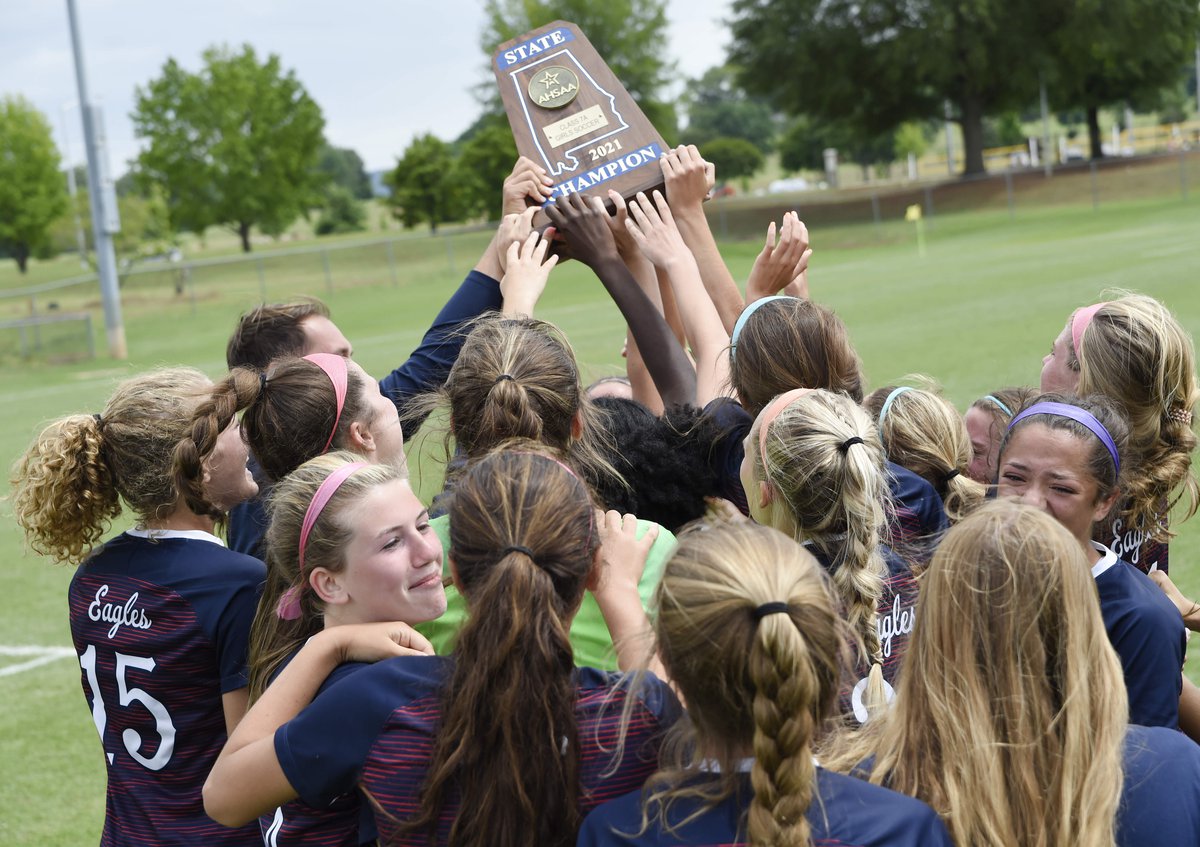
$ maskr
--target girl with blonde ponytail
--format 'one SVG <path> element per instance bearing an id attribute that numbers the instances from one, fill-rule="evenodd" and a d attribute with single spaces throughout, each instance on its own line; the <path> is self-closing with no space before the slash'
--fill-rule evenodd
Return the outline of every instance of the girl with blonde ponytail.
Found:
<path id="1" fill-rule="evenodd" d="M 642 790 L 600 807 L 585 820 L 578 844 L 582 847 L 615 847 L 619 845 L 781 845 L 838 844 L 940 847 L 952 843 L 931 808 L 891 791 L 822 769 L 812 755 L 837 694 L 846 653 L 847 626 L 839 617 L 838 602 L 820 565 L 805 549 L 778 532 L 746 522 L 696 528 L 682 535 L 657 593 L 655 632 L 659 657 L 688 705 L 688 719 L 679 724 L 663 752 L 663 765 Z"/>
<path id="2" fill-rule="evenodd" d="M 885 460 L 879 436 L 866 413 L 847 396 L 820 390 L 798 389 L 776 397 L 759 416 L 746 439 L 742 478 L 753 518 L 804 543 L 828 571 L 840 597 L 847 620 L 864 649 L 862 669 L 866 675 L 844 693 L 843 707 L 862 724 L 891 698 L 891 689 L 913 627 L 917 588 L 909 564 L 880 542 L 887 525 Z"/>
<path id="3" fill-rule="evenodd" d="M 631 637 L 646 625 L 635 586 L 652 539 L 634 540 L 634 521 L 597 517 L 586 486 L 565 465 L 550 457 L 524 451 L 502 451 L 480 459 L 460 476 L 451 505 L 450 565 L 470 611 L 453 656 L 405 656 L 359 670 L 313 698 L 321 682 L 354 641 L 355 625 L 335 626 L 311 638 L 253 706 L 214 768 L 205 787 L 205 807 L 216 820 L 233 826 L 297 797 L 317 809 L 358 786 L 372 799 L 381 843 L 392 845 L 452 844 L 497 847 L 556 847 L 574 844 L 581 817 L 601 802 L 640 786 L 652 771 L 661 735 L 677 716 L 678 704 L 665 684 L 649 677 L 637 690 L 617 675 L 575 666 L 568 628 L 588 589 L 595 594 L 617 638 Z M 631 735 L 625 754 L 615 761 L 606 743 L 615 735 L 623 701 L 630 701 Z M 426 647 L 424 639 L 411 635 L 407 644 Z"/>

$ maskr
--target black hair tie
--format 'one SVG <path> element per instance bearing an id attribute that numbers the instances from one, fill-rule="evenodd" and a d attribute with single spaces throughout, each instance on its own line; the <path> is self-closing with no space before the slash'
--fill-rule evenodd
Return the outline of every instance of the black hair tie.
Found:
<path id="1" fill-rule="evenodd" d="M 790 608 L 786 602 L 776 601 L 761 604 L 753 610 L 752 614 L 755 622 L 759 622 L 765 617 L 774 614 L 782 613 L 786 614 L 790 613 Z"/>
<path id="2" fill-rule="evenodd" d="M 502 549 L 501 554 L 501 559 L 510 553 L 515 552 L 523 554 L 532 560 L 535 558 L 534 553 L 530 548 L 519 545 L 511 545 Z"/>
<path id="3" fill-rule="evenodd" d="M 98 428 L 103 426 L 103 419 L 101 413 L 94 413 L 93 416 L 94 419 Z"/>
<path id="4" fill-rule="evenodd" d="M 506 373 L 502 373 L 497 377 L 493 383 L 493 387 L 503 381 L 514 381 L 515 383 L 515 378 L 511 375 Z"/>
<path id="5" fill-rule="evenodd" d="M 265 390 L 267 385 L 268 379 L 266 372 L 259 372 L 260 393 Z"/>
<path id="6" fill-rule="evenodd" d="M 848 454 L 849 448 L 856 444 L 861 444 L 865 443 L 861 437 L 857 436 L 853 436 L 840 444 L 838 449 L 844 454 Z"/>
<path id="7" fill-rule="evenodd" d="M 941 477 L 942 484 L 946 484 L 962 473 L 957 467 L 949 471 Z"/>

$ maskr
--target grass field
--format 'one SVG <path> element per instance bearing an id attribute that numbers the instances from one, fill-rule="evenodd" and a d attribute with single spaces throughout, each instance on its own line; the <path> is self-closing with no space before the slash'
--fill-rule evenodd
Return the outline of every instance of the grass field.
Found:
<path id="1" fill-rule="evenodd" d="M 1073 307 L 1093 301 L 1108 287 L 1140 290 L 1166 301 L 1193 334 L 1200 334 L 1200 202 L 1162 199 L 1049 209 L 1025 207 L 1014 221 L 1005 209 L 939 217 L 929 236 L 927 257 L 918 257 L 910 225 L 899 222 L 813 231 L 812 294 L 842 314 L 865 364 L 871 386 L 917 371 L 939 379 L 959 408 L 995 387 L 1037 381 L 1042 358 Z M 104 811 L 104 771 L 94 728 L 81 696 L 78 664 L 67 656 L 21 672 L 8 672 L 31 657 L 0 654 L 0 769 L 0 844 L 75 845 L 97 842 Z M 0 413 L 0 460 L 9 466 L 47 418 L 69 412 L 99 410 L 117 379 L 155 365 L 184 363 L 220 375 L 225 341 L 238 314 L 258 298 L 257 280 L 243 269 L 227 278 L 214 273 L 195 300 L 175 297 L 168 284 L 135 286 L 125 292 L 129 362 L 98 360 L 72 364 L 3 363 Z M 452 256 L 443 246 L 404 257 L 394 286 L 381 250 L 341 256 L 354 264 L 353 284 L 339 285 L 327 299 L 339 324 L 354 343 L 355 357 L 371 373 L 383 373 L 403 360 L 434 313 L 483 246 L 485 234 L 456 236 Z M 0 502 L 0 552 L 10 564 L 0 572 L 0 591 L 9 612 L 0 619 L 0 650 L 20 646 L 70 647 L 65 598 L 71 572 L 25 554 L 7 504 Z M 575 262 L 556 270 L 537 313 L 566 330 L 589 377 L 618 371 L 623 325 L 599 284 Z M 1200 518 L 1183 525 L 1172 549 L 1172 574 L 1192 598 L 1200 595 Z M 326 297 L 320 263 L 272 281 L 269 295 L 278 298 L 306 291 Z M 722 244 L 735 276 L 743 280 L 760 246 L 758 240 Z M 438 488 L 438 465 L 427 459 L 413 465 L 426 496 Z M 22 284 L 6 269 L 0 272 L 0 290 Z"/>

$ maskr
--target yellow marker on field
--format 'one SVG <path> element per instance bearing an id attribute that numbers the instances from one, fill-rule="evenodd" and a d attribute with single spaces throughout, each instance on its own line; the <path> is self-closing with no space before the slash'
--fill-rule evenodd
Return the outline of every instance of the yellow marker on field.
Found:
<path id="1" fill-rule="evenodd" d="M 924 225 L 922 208 L 920 204 L 914 204 L 907 207 L 904 220 L 916 223 L 916 227 L 919 256 L 924 257 L 926 253 L 924 234 Z"/>

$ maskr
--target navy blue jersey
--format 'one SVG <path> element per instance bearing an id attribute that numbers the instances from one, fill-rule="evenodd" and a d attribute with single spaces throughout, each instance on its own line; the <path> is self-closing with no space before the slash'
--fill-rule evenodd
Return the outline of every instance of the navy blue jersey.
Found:
<path id="1" fill-rule="evenodd" d="M 1094 539 L 1114 551 L 1118 557 L 1135 566 L 1144 573 L 1157 569 L 1166 573 L 1169 569 L 1168 543 L 1155 540 L 1151 532 L 1144 526 L 1131 527 L 1126 525 L 1126 518 L 1114 516 L 1110 519 L 1096 525 Z"/>
<path id="2" fill-rule="evenodd" d="M 925 803 L 855 778 L 816 768 L 816 786 L 807 814 L 814 846 L 833 847 L 854 845 L 865 847 L 951 847 L 952 841 L 938 816 Z M 754 793 L 747 774 L 740 774 L 735 792 L 726 800 L 700 813 L 695 819 L 669 833 L 661 818 L 654 819 L 646 832 L 636 836 L 642 821 L 642 791 L 636 791 L 599 807 L 585 819 L 577 843 L 578 847 L 693 845 L 697 847 L 742 847 L 747 844 L 746 815 Z M 667 825 L 675 825 L 700 809 L 701 801 L 688 798 L 671 804 Z"/>
<path id="3" fill-rule="evenodd" d="M 1179 732 L 1162 728 L 1130 726 L 1124 742 L 1124 779 L 1121 802 L 1117 820 L 1117 846 L 1122 847 L 1157 847 L 1161 845 L 1200 845 L 1200 747 Z"/>
<path id="4" fill-rule="evenodd" d="M 1129 699 L 1130 722 L 1144 726 L 1178 727 L 1182 669 L 1186 643 L 1186 632 L 1179 611 L 1149 577 L 1105 548 L 1101 560 L 1093 567 L 1103 620 L 1110 642 L 1120 658 Z"/>
<path id="5" fill-rule="evenodd" d="M 877 627 L 883 659 L 883 675 L 890 703 L 915 624 L 915 616 L 918 598 L 918 583 L 908 562 L 886 545 L 880 548 L 887 567 L 883 591 L 877 609 Z M 855 676 L 844 685 L 839 696 L 840 709 L 844 715 L 853 715 L 859 723 L 866 723 L 867 713 L 861 701 L 867 682 L 869 663 L 860 663 L 855 669 Z M 809 543 L 804 546 L 815 556 L 827 572 L 833 573 L 833 564 L 829 556 L 814 544 Z"/>
<path id="6" fill-rule="evenodd" d="M 315 847 L 354 847 L 375 842 L 377 835 L 372 809 L 356 787 L 321 808 L 313 808 L 299 800 L 291 801 L 278 808 L 271 814 L 259 818 L 266 847 L 289 847 L 293 845 L 311 845 Z M 371 665 L 363 663 L 346 663 L 337 667 L 319 688 L 318 695 L 346 677 Z M 278 667 L 272 677 L 272 682 L 294 657 L 295 653 Z"/>
<path id="7" fill-rule="evenodd" d="M 405 362 L 379 381 L 381 393 L 393 401 L 400 412 L 404 438 L 406 442 L 414 437 L 424 419 L 406 418 L 407 408 L 412 398 L 443 386 L 465 340 L 463 324 L 484 313 L 501 309 L 503 301 L 498 282 L 482 272 L 472 270 L 440 311 L 416 348 Z M 230 512 L 228 536 L 231 549 L 251 555 L 259 556 L 267 522 L 265 504 L 269 491 L 269 482 L 255 473 L 260 489 L 257 495 L 234 507 Z M 251 456 L 251 472 L 257 471 L 258 465 Z"/>
<path id="8" fill-rule="evenodd" d="M 127 532 L 108 542 L 78 568 L 69 589 L 72 638 L 80 659 L 83 686 L 107 760 L 107 800 L 102 845 L 255 844 L 260 842 L 257 825 L 228 830 L 205 816 L 200 789 L 227 738 L 222 695 L 247 686 L 248 635 L 266 570 L 260 561 L 228 550 L 212 535 L 194 532 L 156 532 L 154 538 Z"/>
<path id="9" fill-rule="evenodd" d="M 423 844 L 425 837 L 400 841 L 397 824 L 415 814 L 440 721 L 440 689 L 450 670 L 452 659 L 439 657 L 402 657 L 381 662 L 333 685 L 298 716 L 275 732 L 275 749 L 284 774 L 301 799 L 311 807 L 321 807 L 359 785 L 379 803 L 384 813 L 375 815 L 382 844 Z M 645 690 L 629 696 L 619 683 L 620 676 L 585 668 L 576 671 L 581 813 L 586 813 L 598 804 L 641 786 L 655 769 L 660 738 L 679 713 L 679 705 L 667 686 L 650 676 Z M 625 697 L 638 696 L 639 706 L 633 710 L 623 759 L 613 768 L 613 754 Z M 444 844 L 457 810 L 452 801 L 442 811 L 438 832 L 439 842 Z"/>
<path id="10" fill-rule="evenodd" d="M 894 546 L 904 549 L 921 544 L 942 534 L 947 527 L 944 505 L 934 489 L 925 479 L 898 465 L 887 461 L 886 467 L 893 506 L 889 528 L 889 536 Z M 710 454 L 713 471 L 717 479 L 717 495 L 735 504 L 743 514 L 750 514 L 740 475 L 744 454 L 744 441 L 751 430 L 755 419 L 738 403 L 728 398 L 719 398 L 706 405 L 704 412 L 713 418 L 722 433 L 714 444 Z"/>

